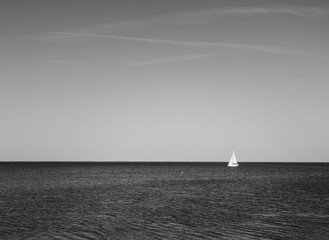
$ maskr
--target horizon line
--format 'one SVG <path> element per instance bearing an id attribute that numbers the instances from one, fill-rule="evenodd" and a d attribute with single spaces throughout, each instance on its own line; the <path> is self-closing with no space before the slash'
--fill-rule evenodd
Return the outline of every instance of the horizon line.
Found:
<path id="1" fill-rule="evenodd" d="M 0 163 L 55 163 L 59 162 L 66 163 L 228 163 L 228 160 L 0 160 Z M 271 160 L 267 161 L 261 160 L 263 161 L 251 160 L 239 160 L 239 164 L 242 163 L 329 163 L 329 161 L 297 161 L 299 160 L 293 161 L 285 161 L 281 160 L 275 161 Z"/>

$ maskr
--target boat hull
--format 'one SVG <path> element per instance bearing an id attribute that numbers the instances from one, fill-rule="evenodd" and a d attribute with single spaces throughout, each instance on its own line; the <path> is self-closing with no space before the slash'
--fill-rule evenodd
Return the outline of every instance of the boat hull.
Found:
<path id="1" fill-rule="evenodd" d="M 240 165 L 236 164 L 229 164 L 228 167 L 238 167 Z"/>

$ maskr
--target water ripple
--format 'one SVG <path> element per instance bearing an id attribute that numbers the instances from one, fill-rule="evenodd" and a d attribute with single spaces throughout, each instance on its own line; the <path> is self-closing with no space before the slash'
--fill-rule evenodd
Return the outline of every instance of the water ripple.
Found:
<path id="1" fill-rule="evenodd" d="M 0 183 L 0 235 L 3 240 L 30 239 L 73 239 L 77 240 L 88 239 L 329 239 L 329 202 L 328 175 L 329 165 L 305 165 L 258 165 L 242 166 L 232 171 L 223 165 L 215 164 L 149 165 L 145 164 L 119 165 L 112 164 L 104 165 L 61 165 L 49 166 L 45 164 L 37 167 L 32 166 L 21 168 L 2 165 Z M 179 174 L 184 170 L 184 175 Z"/>

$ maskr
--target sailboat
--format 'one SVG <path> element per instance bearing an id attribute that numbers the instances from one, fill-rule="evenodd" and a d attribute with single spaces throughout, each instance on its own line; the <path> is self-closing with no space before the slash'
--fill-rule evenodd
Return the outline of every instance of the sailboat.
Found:
<path id="1" fill-rule="evenodd" d="M 239 164 L 237 163 L 234 151 L 233 152 L 231 158 L 228 164 L 228 167 L 238 167 Z"/>

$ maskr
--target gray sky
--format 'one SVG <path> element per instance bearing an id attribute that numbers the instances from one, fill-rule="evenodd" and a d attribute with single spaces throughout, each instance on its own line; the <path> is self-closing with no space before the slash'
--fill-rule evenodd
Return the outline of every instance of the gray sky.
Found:
<path id="1" fill-rule="evenodd" d="M 0 160 L 229 160 L 233 148 L 239 161 L 329 161 L 329 111 L 329 1 L 268 1 L 168 0 L 164 1 L 148 0 L 89 1 L 57 0 L 33 0 L 25 1 L 10 0 L 0 3 L 0 149 Z"/>

